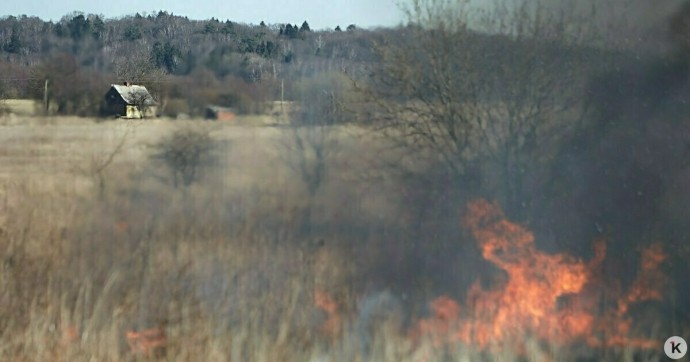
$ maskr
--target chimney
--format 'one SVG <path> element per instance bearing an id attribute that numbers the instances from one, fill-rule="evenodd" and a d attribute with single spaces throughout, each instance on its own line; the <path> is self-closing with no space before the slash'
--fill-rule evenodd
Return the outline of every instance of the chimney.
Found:
<path id="1" fill-rule="evenodd" d="M 125 86 L 130 86 L 131 85 L 130 82 L 125 81 L 123 84 Z"/>

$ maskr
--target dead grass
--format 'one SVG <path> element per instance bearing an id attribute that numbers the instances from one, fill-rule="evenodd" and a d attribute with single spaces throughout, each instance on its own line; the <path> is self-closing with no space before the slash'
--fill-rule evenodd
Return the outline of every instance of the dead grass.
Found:
<path id="1" fill-rule="evenodd" d="M 129 122 L 115 121 L 98 123 L 83 119 L 70 118 L 48 121 L 31 119 L 1 128 L 0 141 L 0 360 L 16 361 L 149 360 L 192 361 L 356 361 L 525 360 L 511 351 L 496 356 L 464 346 L 437 346 L 426 340 L 415 345 L 405 332 L 405 320 L 399 302 L 384 292 L 359 293 L 366 281 L 362 271 L 368 257 L 391 257 L 376 235 L 327 227 L 307 235 L 298 232 L 304 191 L 281 160 L 280 128 L 204 123 L 218 143 L 221 160 L 201 183 L 179 191 L 166 182 L 164 173 L 148 160 L 149 146 L 178 127 L 191 124 L 161 120 Z M 357 166 L 334 160 L 341 171 L 327 186 L 316 206 L 319 223 L 344 225 L 383 224 L 394 205 L 380 189 L 370 190 L 352 182 L 357 176 Z M 106 171 L 106 193 L 99 196 L 88 165 L 113 149 L 125 133 L 128 142 Z M 572 360 L 575 355 L 534 345 L 526 360 Z M 352 148 L 373 147 L 343 131 L 343 143 Z M 628 355 L 622 350 L 609 360 L 636 360 L 640 355 Z M 642 356 L 652 361 L 658 355 Z"/>
<path id="2" fill-rule="evenodd" d="M 40 106 L 38 103 L 33 100 L 27 99 L 5 99 L 0 102 L 5 110 L 9 113 L 11 113 L 21 117 L 32 116 L 34 115 L 36 111 Z"/>

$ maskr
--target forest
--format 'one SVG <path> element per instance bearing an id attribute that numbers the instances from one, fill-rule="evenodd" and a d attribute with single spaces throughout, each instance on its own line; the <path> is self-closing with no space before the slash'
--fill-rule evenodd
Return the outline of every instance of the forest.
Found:
<path id="1" fill-rule="evenodd" d="M 162 11 L 144 16 L 138 14 L 118 19 L 107 19 L 99 15 L 76 13 L 64 16 L 60 22 L 55 23 L 28 16 L 5 16 L 0 22 L 0 37 L 2 60 L 2 98 L 42 98 L 45 79 L 51 81 L 50 98 L 58 114 L 89 116 L 97 116 L 102 108 L 102 94 L 109 83 L 127 81 L 148 86 L 164 105 L 162 114 L 175 117 L 179 112 L 198 116 L 207 104 L 235 107 L 246 113 L 259 112 L 260 104 L 269 100 L 292 100 L 297 97 L 293 89 L 301 83 L 317 82 L 320 76 L 347 71 L 360 77 L 364 64 L 373 61 L 372 44 L 389 30 L 361 31 L 354 25 L 337 27 L 330 31 L 312 31 L 306 21 L 302 24 L 250 25 L 215 19 L 199 21 Z"/>

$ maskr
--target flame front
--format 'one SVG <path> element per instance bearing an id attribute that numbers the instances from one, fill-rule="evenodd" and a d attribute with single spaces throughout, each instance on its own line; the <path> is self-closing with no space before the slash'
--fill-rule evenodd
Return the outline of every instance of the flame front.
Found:
<path id="1" fill-rule="evenodd" d="M 506 282 L 495 289 L 485 290 L 477 282 L 470 289 L 464 315 L 459 304 L 447 296 L 438 297 L 431 305 L 434 316 L 419 322 L 414 334 L 430 336 L 435 343 L 458 342 L 475 345 L 481 348 L 508 346 L 521 348 L 526 336 L 559 344 L 563 344 L 584 341 L 593 346 L 632 345 L 643 348 L 656 347 L 656 341 L 628 339 L 631 321 L 626 315 L 629 304 L 647 300 L 661 300 L 662 294 L 660 288 L 663 275 L 659 268 L 666 257 L 659 245 L 655 244 L 643 252 L 641 269 L 629 292 L 619 297 L 617 309 L 601 312 L 593 312 L 596 303 L 585 297 L 585 288 L 595 284 L 595 276 L 605 257 L 606 251 L 604 242 L 595 243 L 593 260 L 586 262 L 565 254 L 546 254 L 536 249 L 533 234 L 521 226 L 507 220 L 498 206 L 483 200 L 470 202 L 464 223 L 478 243 L 484 258 L 494 264 L 508 275 Z"/>
<path id="2" fill-rule="evenodd" d="M 321 331 L 325 334 L 331 337 L 336 336 L 340 330 L 341 326 L 340 327 L 341 322 L 337 302 L 329 295 L 323 291 L 317 289 L 314 294 L 314 305 L 326 313 L 327 318 L 321 327 Z"/>

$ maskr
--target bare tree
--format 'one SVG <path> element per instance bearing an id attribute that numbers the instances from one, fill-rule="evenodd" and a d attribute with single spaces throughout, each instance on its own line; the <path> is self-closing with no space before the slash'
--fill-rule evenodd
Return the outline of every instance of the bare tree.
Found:
<path id="1" fill-rule="evenodd" d="M 154 146 L 155 150 L 153 158 L 162 162 L 169 172 L 174 186 L 189 186 L 201 179 L 203 168 L 209 166 L 213 159 L 214 142 L 210 135 L 212 129 L 208 128 L 195 127 L 178 129 L 169 136 L 163 139 Z"/>
<path id="2" fill-rule="evenodd" d="M 372 79 L 360 87 L 373 110 L 373 122 L 387 141 L 403 151 L 405 157 L 414 159 L 411 164 L 438 164 L 443 174 L 465 189 L 478 190 L 482 176 L 490 168 L 496 169 L 491 176 L 504 181 L 491 191 L 499 196 L 509 209 L 522 204 L 521 191 L 526 164 L 556 131 L 563 129 L 563 122 L 575 122 L 581 105 L 577 100 L 584 54 L 581 47 L 587 35 L 578 19 L 564 17 L 563 12 L 555 13 L 525 1 L 518 5 L 498 5 L 490 10 L 470 8 L 464 0 L 414 0 L 405 10 L 410 24 L 401 30 L 402 37 L 388 39 L 376 47 L 381 63 L 372 72 Z"/>
<path id="3" fill-rule="evenodd" d="M 151 60 L 148 54 L 140 50 L 138 50 L 128 54 L 128 56 L 118 58 L 114 61 L 115 71 L 115 76 L 119 79 L 125 80 L 137 83 L 141 83 L 153 80 L 158 80 L 165 75 L 164 71 L 156 67 Z"/>
<path id="4" fill-rule="evenodd" d="M 154 108 L 157 104 L 151 95 L 151 94 L 142 90 L 133 94 L 130 100 L 140 114 L 141 118 L 145 118 L 155 116 Z"/>
<path id="5" fill-rule="evenodd" d="M 161 85 L 165 81 L 166 75 L 165 69 L 157 67 L 152 60 L 150 54 L 146 51 L 147 47 L 143 47 L 139 45 L 122 46 L 123 52 L 128 55 L 114 59 L 114 70 L 116 79 L 145 86 L 153 97 L 160 100 L 164 103 L 166 102 Z"/>
<path id="6" fill-rule="evenodd" d="M 563 7 L 556 12 L 529 2 L 524 2 L 512 9 L 500 8 L 494 13 L 485 14 L 480 20 L 487 28 L 505 36 L 503 47 L 499 49 L 493 43 L 484 48 L 482 63 L 489 66 L 481 73 L 485 88 L 477 91 L 485 96 L 475 106 L 480 110 L 478 135 L 482 143 L 479 148 L 486 158 L 496 165 L 498 173 L 488 177 L 499 177 L 503 184 L 497 187 L 502 191 L 503 203 L 513 212 L 528 206 L 524 193 L 523 182 L 530 169 L 546 164 L 555 153 L 564 136 L 580 127 L 586 113 L 582 94 L 587 77 L 587 64 L 592 55 L 587 47 L 600 41 L 597 34 L 574 8 Z"/>
<path id="7" fill-rule="evenodd" d="M 98 152 L 91 155 L 85 165 L 79 165 L 74 169 L 79 173 L 93 179 L 95 184 L 97 185 L 98 195 L 101 198 L 105 197 L 108 177 L 106 172 L 116 159 L 126 148 L 127 144 L 134 130 L 135 124 L 128 123 L 123 133 L 117 137 L 117 141 L 113 147 L 108 149 L 102 149 Z"/>
<path id="8" fill-rule="evenodd" d="M 339 150 L 339 144 L 337 136 L 337 125 L 344 121 L 344 113 L 342 107 L 342 90 L 339 76 L 331 74 L 322 76 L 316 79 L 304 80 L 298 85 L 297 89 L 299 104 L 289 111 L 290 122 L 285 128 L 282 146 L 285 150 L 284 159 L 288 165 L 298 176 L 305 186 L 308 198 L 306 202 L 302 218 L 303 226 L 307 231 L 312 221 L 312 207 L 316 196 L 327 180 L 332 160 Z"/>

